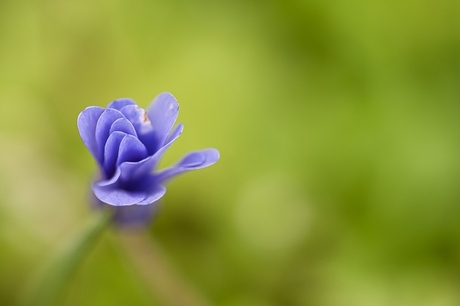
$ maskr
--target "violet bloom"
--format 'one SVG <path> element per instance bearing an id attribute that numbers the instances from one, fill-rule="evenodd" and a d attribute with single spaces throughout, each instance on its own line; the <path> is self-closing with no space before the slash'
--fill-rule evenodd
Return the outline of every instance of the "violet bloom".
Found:
<path id="1" fill-rule="evenodd" d="M 168 147 L 179 137 L 183 130 L 183 125 L 179 124 L 171 131 L 178 115 L 179 106 L 175 98 L 169 93 L 162 93 L 155 99 L 147 110 L 141 109 L 132 99 L 119 99 L 112 102 L 105 109 L 97 106 L 91 106 L 82 111 L 78 118 L 78 127 L 82 140 L 98 163 L 100 171 L 99 179 L 93 183 L 92 188 L 95 196 L 100 202 L 117 207 L 116 217 L 124 222 L 143 222 L 149 219 L 154 208 L 151 204 L 157 202 L 166 192 L 164 185 L 168 180 L 177 175 L 188 171 L 202 168 L 212 165 L 219 159 L 219 152 L 214 149 L 207 149 L 188 153 L 174 166 L 158 171 L 154 171 L 160 159 Z"/>

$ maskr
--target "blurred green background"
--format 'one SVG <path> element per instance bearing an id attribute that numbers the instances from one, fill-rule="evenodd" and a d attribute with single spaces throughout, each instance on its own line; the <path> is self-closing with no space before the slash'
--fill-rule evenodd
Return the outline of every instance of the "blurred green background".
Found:
<path id="1" fill-rule="evenodd" d="M 456 0 L 398 1 L 293 1 L 190 1 L 106 0 L 62 1 L 2 0 L 0 4 L 0 305 L 14 305 L 29 275 L 91 215 L 87 202 L 89 183 L 97 167 L 78 136 L 76 117 L 88 105 L 104 106 L 116 98 L 131 97 L 145 108 L 160 91 L 171 91 L 179 101 L 181 110 L 178 121 L 185 124 L 185 132 L 165 156 L 162 165 L 171 164 L 188 151 L 213 146 L 221 151 L 221 159 L 214 167 L 187 174 L 170 183 L 160 211 L 149 232 L 183 280 L 213 305 L 233 306 L 286 305 L 352 306 L 395 305 L 460 306 L 460 2 Z M 79 270 L 64 301 L 63 305 L 161 305 L 120 250 L 114 230 L 104 236 Z"/>

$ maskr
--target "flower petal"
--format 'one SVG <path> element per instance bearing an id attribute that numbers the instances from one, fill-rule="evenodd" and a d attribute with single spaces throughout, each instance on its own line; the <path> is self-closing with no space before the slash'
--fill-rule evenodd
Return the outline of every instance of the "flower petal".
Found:
<path id="1" fill-rule="evenodd" d="M 115 109 L 120 110 L 125 106 L 130 105 L 134 105 L 136 104 L 135 101 L 129 98 L 121 98 L 116 100 L 115 100 L 108 104 L 107 108 L 111 108 Z"/>
<path id="2" fill-rule="evenodd" d="M 183 129 L 183 125 L 178 125 L 178 126 L 170 136 L 171 136 L 167 144 L 166 144 L 155 153 L 154 155 L 150 156 L 143 160 L 138 162 L 126 162 L 122 163 L 119 167 L 121 170 L 121 181 L 136 180 L 140 177 L 144 176 L 151 172 L 155 167 L 165 152 L 169 147 L 180 135 Z"/>
<path id="3" fill-rule="evenodd" d="M 118 154 L 117 165 L 119 165 L 124 162 L 137 162 L 142 160 L 147 157 L 148 153 L 146 148 L 139 139 L 131 135 L 127 134 L 121 141 Z"/>
<path id="4" fill-rule="evenodd" d="M 153 128 L 145 110 L 140 107 L 137 105 L 128 105 L 124 107 L 119 111 L 132 123 L 132 124 L 138 133 L 139 134 L 145 134 L 151 132 L 152 132 Z"/>
<path id="5" fill-rule="evenodd" d="M 120 206 L 133 205 L 145 199 L 148 193 L 139 191 L 128 191 L 120 188 L 120 184 L 119 180 L 121 175 L 120 169 L 118 169 L 114 175 L 110 180 L 96 181 L 98 182 L 93 183 L 92 188 L 95 196 L 101 201 L 107 204 L 114 206 Z"/>
<path id="6" fill-rule="evenodd" d="M 151 122 L 149 119 L 145 110 L 136 105 L 129 105 L 122 108 L 121 111 L 126 118 L 131 122 L 135 129 L 137 133 L 138 137 L 148 150 L 151 156 L 159 147 L 159 143 L 154 130 Z"/>
<path id="7" fill-rule="evenodd" d="M 175 139 L 182 134 L 184 127 L 182 123 L 179 123 L 169 135 L 166 141 L 166 143 L 170 143 L 171 141 Z"/>
<path id="8" fill-rule="evenodd" d="M 118 119 L 123 118 L 123 114 L 117 110 L 109 108 L 110 109 L 105 109 L 101 116 L 99 118 L 97 122 L 95 134 L 96 142 L 97 142 L 98 152 L 97 158 L 101 165 L 103 164 L 104 155 L 104 150 L 105 144 L 110 134 L 110 130 L 113 123 Z"/>
<path id="9" fill-rule="evenodd" d="M 92 106 L 88 107 L 79 114 L 77 121 L 77 123 L 80 135 L 84 143 L 91 153 L 96 159 L 97 161 L 101 161 L 98 157 L 99 155 L 98 151 L 98 147 L 95 134 L 96 126 L 98 120 L 104 111 L 102 107 Z"/>
<path id="10" fill-rule="evenodd" d="M 96 184 L 93 186 L 93 190 L 96 197 L 101 201 L 107 204 L 114 206 L 123 206 L 134 205 L 146 198 L 146 194 L 143 192 L 134 192 L 121 189 L 111 186 L 100 186 Z"/>
<path id="11" fill-rule="evenodd" d="M 107 178 L 111 178 L 114 174 L 116 169 L 116 164 L 118 157 L 120 145 L 123 140 L 127 134 L 118 131 L 110 134 L 110 135 L 105 145 L 104 152 L 104 160 L 103 167 L 104 173 Z"/>
<path id="12" fill-rule="evenodd" d="M 166 188 L 160 184 L 157 183 L 155 176 L 151 175 L 148 176 L 139 181 L 136 185 L 134 189 L 127 189 L 123 188 L 124 183 L 121 180 L 122 171 L 119 167 L 111 179 L 100 181 L 93 183 L 93 191 L 96 197 L 101 201 L 110 205 L 115 206 L 142 205 L 148 205 L 153 203 L 163 197 L 166 192 Z"/>
<path id="13" fill-rule="evenodd" d="M 183 157 L 181 161 L 175 165 L 160 172 L 156 175 L 158 182 L 163 182 L 177 175 L 193 170 L 204 168 L 209 166 L 217 162 L 220 157 L 219 152 L 215 149 L 203 149 L 205 150 L 192 152 Z"/>
<path id="14" fill-rule="evenodd" d="M 130 121 L 125 118 L 121 118 L 119 119 L 118 119 L 111 125 L 109 133 L 111 134 L 116 131 L 124 132 L 124 133 L 132 135 L 137 137 L 137 133 L 136 133 L 135 129 Z"/>
<path id="15" fill-rule="evenodd" d="M 138 180 L 149 173 L 153 170 L 154 162 L 153 156 L 150 156 L 138 162 L 125 162 L 119 165 L 119 168 L 121 172 L 121 180 L 125 182 L 134 181 Z"/>
<path id="16" fill-rule="evenodd" d="M 156 97 L 150 106 L 147 111 L 148 115 L 153 127 L 155 134 L 160 146 L 161 146 L 165 143 L 169 133 L 175 122 L 178 116 L 179 106 L 175 98 L 172 94 L 165 92 L 167 93 L 162 93 Z"/>
<path id="17" fill-rule="evenodd" d="M 164 196 L 166 192 L 166 188 L 161 185 L 157 184 L 150 187 L 147 193 L 147 196 L 141 201 L 136 204 L 141 205 L 148 205 L 153 203 L 157 201 L 162 197 Z"/>

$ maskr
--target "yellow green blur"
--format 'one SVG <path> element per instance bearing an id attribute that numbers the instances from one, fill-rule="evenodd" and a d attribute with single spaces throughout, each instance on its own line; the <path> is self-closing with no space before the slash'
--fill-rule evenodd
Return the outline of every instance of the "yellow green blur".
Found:
<path id="1" fill-rule="evenodd" d="M 3 0 L 0 9 L 0 305 L 13 305 L 31 273 L 91 215 L 87 200 L 96 165 L 80 140 L 75 122 L 79 112 L 89 105 L 104 106 L 115 98 L 129 97 L 145 108 L 159 92 L 170 91 L 180 102 L 179 122 L 185 123 L 184 133 L 166 155 L 161 165 L 173 163 L 189 150 L 214 147 L 221 151 L 221 160 L 212 167 L 184 175 L 171 183 L 150 233 L 180 277 L 212 305 L 235 306 L 307 305 L 320 306 L 453 306 L 460 305 L 460 71 L 460 2 L 456 0 L 426 1 L 291 1 L 192 1 L 106 0 L 62 1 Z M 116 232 L 109 232 L 88 256 L 67 292 L 64 305 L 153 305 L 155 301 L 116 241 Z"/>

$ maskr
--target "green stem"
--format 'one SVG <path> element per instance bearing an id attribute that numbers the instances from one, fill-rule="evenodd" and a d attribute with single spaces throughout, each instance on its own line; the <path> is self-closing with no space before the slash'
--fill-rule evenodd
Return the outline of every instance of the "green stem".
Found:
<path id="1" fill-rule="evenodd" d="M 36 274 L 27 287 L 20 305 L 25 306 L 53 306 L 58 304 L 63 296 L 63 292 L 67 289 L 70 280 L 80 264 L 94 245 L 98 239 L 110 223 L 113 212 L 108 209 L 95 214 L 93 218 L 71 239 L 64 244 L 44 267 Z"/>

